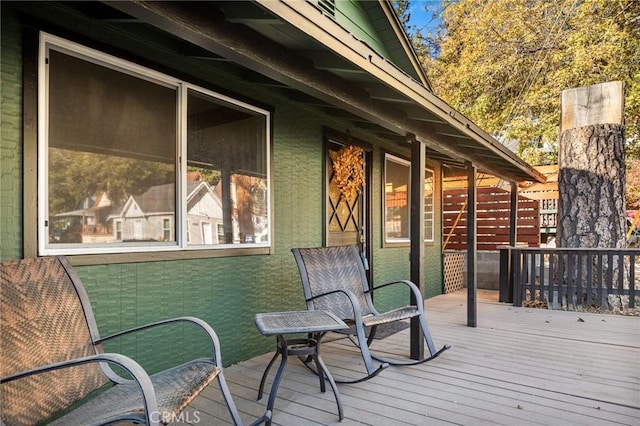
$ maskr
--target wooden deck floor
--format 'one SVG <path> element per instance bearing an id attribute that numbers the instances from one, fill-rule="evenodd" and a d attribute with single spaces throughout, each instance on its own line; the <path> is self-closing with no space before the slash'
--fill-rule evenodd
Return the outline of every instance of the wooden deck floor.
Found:
<path id="1" fill-rule="evenodd" d="M 466 327 L 466 293 L 462 291 L 429 299 L 426 303 L 430 328 L 437 345 L 451 344 L 452 348 L 436 360 L 417 366 L 388 368 L 374 379 L 356 385 L 339 385 L 346 418 L 339 424 L 335 401 L 329 387 L 325 394 L 320 393 L 317 379 L 296 358 L 289 363 L 278 392 L 273 418 L 273 425 L 440 425 L 447 424 L 476 425 L 575 425 L 640 424 L 640 318 L 609 315 L 521 308 L 499 303 L 495 292 L 479 291 L 478 328 Z M 228 367 L 225 374 L 243 419 L 248 423 L 264 412 L 268 395 L 256 402 L 260 377 L 272 354 L 265 355 Z M 360 366 L 358 354 L 341 335 L 330 335 L 323 345 L 323 356 L 334 376 L 352 376 Z M 183 419 L 199 425 L 228 424 L 229 419 L 215 386 L 211 386 L 189 406 Z M 373 348 L 388 353 L 407 353 L 409 335 L 406 330 L 373 343 Z"/>

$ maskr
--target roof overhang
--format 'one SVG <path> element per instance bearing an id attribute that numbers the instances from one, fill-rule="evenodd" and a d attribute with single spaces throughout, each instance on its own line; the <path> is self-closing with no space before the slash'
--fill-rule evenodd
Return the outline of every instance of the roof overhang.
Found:
<path id="1" fill-rule="evenodd" d="M 150 25 L 191 44 L 209 55 L 208 60 L 217 61 L 220 66 L 241 66 L 248 79 L 254 83 L 266 85 L 272 90 L 281 92 L 293 100 L 311 105 L 329 114 L 348 120 L 354 127 L 399 144 L 406 144 L 410 134 L 427 146 L 429 157 L 452 167 L 464 167 L 468 161 L 480 170 L 509 181 L 545 181 L 544 176 L 429 90 L 424 84 L 413 79 L 363 41 L 358 39 L 312 3 L 305 1 L 256 0 L 252 1 L 183 2 L 105 1 L 111 7 L 142 23 Z"/>

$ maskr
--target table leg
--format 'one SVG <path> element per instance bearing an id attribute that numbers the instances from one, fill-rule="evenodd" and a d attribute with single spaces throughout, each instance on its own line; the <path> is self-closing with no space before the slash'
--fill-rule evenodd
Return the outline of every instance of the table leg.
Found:
<path id="1" fill-rule="evenodd" d="M 268 371 L 279 354 L 282 358 L 272 384 L 266 410 L 273 412 L 273 408 L 275 404 L 275 400 L 277 395 L 277 391 L 284 371 L 287 363 L 288 357 L 287 342 L 283 335 L 277 335 L 277 348 L 276 353 L 269 364 L 263 375 L 260 387 L 259 398 L 260 400 L 265 379 Z M 265 426 L 271 426 L 271 418 L 265 422 Z"/>
<path id="2" fill-rule="evenodd" d="M 280 353 L 278 349 L 277 349 L 274 354 L 274 355 L 268 364 L 262 376 L 259 388 L 258 395 L 257 399 L 259 400 L 262 399 L 264 386 L 266 379 L 271 368 Z"/>
<path id="3" fill-rule="evenodd" d="M 328 380 L 333 391 L 336 401 L 338 409 L 339 419 L 341 421 L 344 419 L 342 405 L 337 385 L 326 366 L 321 357 L 320 350 L 320 342 L 325 333 L 322 333 L 318 336 L 316 345 L 315 358 L 316 364 L 318 368 L 318 374 L 321 378 L 321 391 L 324 392 L 324 376 Z"/>
<path id="4" fill-rule="evenodd" d="M 326 365 L 322 359 L 320 353 L 320 341 L 326 333 L 318 333 L 316 339 L 309 338 L 303 339 L 294 339 L 287 341 L 284 335 L 277 335 L 277 350 L 267 366 L 262 376 L 258 393 L 258 400 L 262 399 L 264 386 L 270 370 L 278 356 L 282 357 L 281 361 L 273 381 L 267 405 L 267 410 L 273 412 L 276 397 L 280 382 L 285 369 L 289 355 L 298 356 L 311 356 L 316 366 L 320 383 L 321 393 L 326 391 L 325 379 L 329 381 L 337 403 L 339 418 L 341 422 L 344 418 L 341 400 L 337 386 Z M 264 424 L 268 426 L 272 425 L 270 419 Z"/>

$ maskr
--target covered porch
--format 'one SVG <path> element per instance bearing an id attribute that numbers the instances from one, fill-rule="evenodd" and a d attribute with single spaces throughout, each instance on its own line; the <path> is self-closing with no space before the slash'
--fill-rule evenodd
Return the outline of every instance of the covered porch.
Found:
<path id="1" fill-rule="evenodd" d="M 636 317 L 515 307 L 498 302 L 498 292 L 478 290 L 478 325 L 474 328 L 466 326 L 466 290 L 430 298 L 426 303 L 430 327 L 437 344 L 450 343 L 452 348 L 434 361 L 414 367 L 391 366 L 374 379 L 355 385 L 339 385 L 346 419 L 339 423 L 335 401 L 329 387 L 325 394 L 320 393 L 317 379 L 296 359 L 290 360 L 279 388 L 273 419 L 273 425 L 390 425 L 491 424 L 514 425 L 593 425 L 616 424 L 634 425 L 640 423 L 640 318 Z M 269 353 L 228 367 L 225 374 L 243 419 L 248 422 L 264 411 L 268 394 L 260 401 L 255 401 L 262 372 L 273 354 Z M 229 419 L 215 389 L 206 389 L 183 414 L 183 420 L 195 424 L 228 424 Z M 349 356 L 337 347 L 350 347 L 342 335 L 334 334 L 326 337 L 322 347 L 324 359 L 335 376 L 357 369 L 360 359 L 356 350 Z M 381 340 L 374 341 L 373 347 L 390 354 L 408 350 L 409 333 L 407 329 Z M 273 369 L 265 390 L 269 390 L 274 373 Z"/>

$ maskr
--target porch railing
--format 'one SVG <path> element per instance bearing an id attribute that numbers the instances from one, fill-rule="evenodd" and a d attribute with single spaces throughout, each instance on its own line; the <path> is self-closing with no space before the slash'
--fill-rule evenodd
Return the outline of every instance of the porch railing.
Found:
<path id="1" fill-rule="evenodd" d="M 499 300 L 519 306 L 533 306 L 574 310 L 579 307 L 595 307 L 606 309 L 612 308 L 610 296 L 619 296 L 622 306 L 635 309 L 640 297 L 640 262 L 640 249 L 630 249 L 542 248 L 534 248 L 506 246 L 500 248 L 500 285 Z"/>

